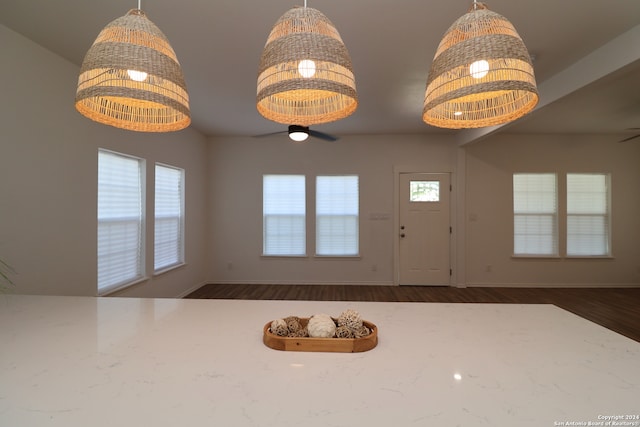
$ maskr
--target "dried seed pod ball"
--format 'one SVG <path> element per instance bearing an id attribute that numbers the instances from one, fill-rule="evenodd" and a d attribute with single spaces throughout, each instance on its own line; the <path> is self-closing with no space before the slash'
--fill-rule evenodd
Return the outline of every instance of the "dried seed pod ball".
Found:
<path id="1" fill-rule="evenodd" d="M 281 336 L 287 336 L 289 331 L 286 322 L 282 319 L 276 319 L 272 321 L 270 328 L 271 332 L 276 335 Z"/>
<path id="2" fill-rule="evenodd" d="M 289 336 L 298 337 L 307 337 L 309 336 L 306 328 L 302 328 L 293 333 L 291 332 L 290 331 Z"/>
<path id="3" fill-rule="evenodd" d="M 337 320 L 338 326 L 345 326 L 355 331 L 359 330 L 363 325 L 363 321 L 358 311 L 351 309 L 347 309 L 341 313 Z"/>
<path id="4" fill-rule="evenodd" d="M 285 323 L 286 322 L 289 332 L 291 332 L 295 333 L 302 328 L 299 317 L 295 316 L 291 316 L 284 318 Z"/>
<path id="5" fill-rule="evenodd" d="M 371 333 L 371 330 L 365 326 L 364 325 L 359 329 L 354 331 L 354 338 L 361 338 L 367 336 Z"/>
<path id="6" fill-rule="evenodd" d="M 335 334 L 337 338 L 354 338 L 354 332 L 348 327 L 344 325 L 343 326 L 339 326 L 336 328 L 336 332 Z"/>
<path id="7" fill-rule="evenodd" d="M 323 338 L 329 338 L 335 335 L 336 328 L 336 324 L 330 316 L 326 314 L 317 314 L 312 316 L 309 320 L 307 327 L 308 333 L 310 337 Z"/>

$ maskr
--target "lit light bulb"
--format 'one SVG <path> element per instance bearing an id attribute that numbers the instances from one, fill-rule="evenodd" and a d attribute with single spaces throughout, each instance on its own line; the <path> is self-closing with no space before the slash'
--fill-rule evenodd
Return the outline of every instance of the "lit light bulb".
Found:
<path id="1" fill-rule="evenodd" d="M 305 141 L 308 137 L 308 133 L 300 131 L 295 131 L 297 132 L 293 132 L 289 133 L 289 135 L 290 139 L 296 142 L 301 142 Z"/>
<path id="2" fill-rule="evenodd" d="M 316 67 L 314 61 L 310 60 L 301 60 L 298 66 L 298 70 L 301 75 L 305 78 L 308 78 L 313 77 L 316 71 Z"/>
<path id="3" fill-rule="evenodd" d="M 132 80 L 140 82 L 145 80 L 146 79 L 148 75 L 146 72 L 134 70 L 127 70 L 128 75 Z"/>
<path id="4" fill-rule="evenodd" d="M 487 75 L 489 68 L 489 63 L 485 60 L 479 60 L 472 63 L 469 68 L 471 76 L 477 79 L 479 79 Z"/>

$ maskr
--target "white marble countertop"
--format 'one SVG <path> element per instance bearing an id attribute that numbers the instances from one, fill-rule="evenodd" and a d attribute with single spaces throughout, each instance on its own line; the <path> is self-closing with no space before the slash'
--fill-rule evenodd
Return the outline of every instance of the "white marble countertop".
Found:
<path id="1" fill-rule="evenodd" d="M 640 368 L 640 344 L 552 305 L 533 305 L 203 300 L 66 297 L 0 295 L 0 426 L 24 427 L 167 426 L 281 427 L 500 426 L 537 427 L 567 425 L 606 425 L 609 416 L 623 416 L 628 425 L 640 426 Z M 365 353 L 318 353 L 284 352 L 271 349 L 262 344 L 262 328 L 267 321 L 290 315 L 305 317 L 321 312 L 336 316 L 346 308 L 353 308 L 379 327 L 379 346 Z"/>

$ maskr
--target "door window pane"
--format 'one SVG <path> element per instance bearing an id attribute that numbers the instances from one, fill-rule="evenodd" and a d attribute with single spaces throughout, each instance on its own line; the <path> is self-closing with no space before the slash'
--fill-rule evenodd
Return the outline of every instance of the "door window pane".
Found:
<path id="1" fill-rule="evenodd" d="M 410 181 L 410 202 L 438 202 L 440 199 L 440 181 Z"/>

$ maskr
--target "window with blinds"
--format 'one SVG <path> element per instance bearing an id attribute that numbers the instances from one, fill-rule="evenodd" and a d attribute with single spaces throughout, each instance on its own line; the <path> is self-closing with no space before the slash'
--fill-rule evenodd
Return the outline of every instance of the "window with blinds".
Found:
<path id="1" fill-rule="evenodd" d="M 156 273 L 184 263 L 184 170 L 170 166 L 159 164 L 155 165 L 155 190 L 154 269 Z"/>
<path id="2" fill-rule="evenodd" d="M 610 178 L 608 174 L 579 174 L 569 173 L 567 177 L 567 256 L 607 256 L 611 254 L 610 249 L 610 199 L 609 184 Z"/>
<path id="3" fill-rule="evenodd" d="M 513 179 L 514 217 L 514 255 L 540 256 L 558 256 L 558 227 L 557 182 L 556 174 L 542 173 L 534 174 L 514 174 Z"/>
<path id="4" fill-rule="evenodd" d="M 359 255 L 359 199 L 358 176 L 317 176 L 316 181 L 316 255 L 352 256 Z"/>
<path id="5" fill-rule="evenodd" d="M 263 175 L 263 255 L 301 256 L 306 254 L 306 223 L 305 175 Z"/>
<path id="6" fill-rule="evenodd" d="M 144 243 L 143 220 L 144 216 L 143 187 L 144 160 L 104 150 L 99 150 L 98 157 L 98 274 L 97 282 L 98 294 L 102 294 L 140 279 L 144 276 Z"/>

